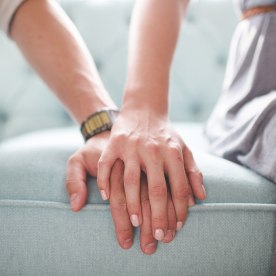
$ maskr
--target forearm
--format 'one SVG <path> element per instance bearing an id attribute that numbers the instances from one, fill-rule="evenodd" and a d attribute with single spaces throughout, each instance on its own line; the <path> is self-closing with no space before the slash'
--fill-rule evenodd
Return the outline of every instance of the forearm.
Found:
<path id="1" fill-rule="evenodd" d="M 48 85 L 56 94 L 74 117 L 80 123 L 83 121 L 92 113 L 101 108 L 106 107 L 117 108 L 106 91 L 100 79 L 93 61 L 82 39 L 73 24 L 56 2 L 55 0 L 28 0 L 22 4 L 16 13 L 11 26 L 11 36 L 15 41 L 27 59 Z"/>
<path id="2" fill-rule="evenodd" d="M 170 69 L 173 56 L 177 41 L 180 28 L 182 15 L 187 5 L 188 1 L 182 0 L 140 0 L 136 2 L 133 14 L 130 32 L 129 49 L 128 74 L 124 98 L 124 106 L 133 105 L 148 105 L 151 109 L 163 114 L 167 114 L 168 104 L 168 94 Z"/>

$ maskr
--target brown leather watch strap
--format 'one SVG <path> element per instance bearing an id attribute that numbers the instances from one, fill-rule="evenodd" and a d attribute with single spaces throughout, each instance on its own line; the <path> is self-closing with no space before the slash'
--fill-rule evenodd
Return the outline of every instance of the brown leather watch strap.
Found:
<path id="1" fill-rule="evenodd" d="M 247 19 L 253 16 L 255 16 L 257 15 L 271 12 L 276 11 L 276 4 L 271 4 L 273 5 L 260 6 L 252 8 L 249 9 L 243 12 L 241 20 Z"/>

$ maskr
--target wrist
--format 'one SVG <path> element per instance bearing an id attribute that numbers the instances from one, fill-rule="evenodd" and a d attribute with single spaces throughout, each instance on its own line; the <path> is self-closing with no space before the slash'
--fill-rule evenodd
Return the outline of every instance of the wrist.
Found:
<path id="1" fill-rule="evenodd" d="M 161 86 L 155 87 L 145 86 L 147 87 L 131 88 L 126 89 L 123 97 L 122 112 L 128 110 L 132 111 L 139 110 L 144 111 L 142 112 L 148 111 L 158 116 L 167 117 L 168 115 L 168 89 L 166 86 L 160 87 Z"/>
<path id="2" fill-rule="evenodd" d="M 66 104 L 68 108 L 72 115 L 79 124 L 83 123 L 90 115 L 101 110 L 106 109 L 110 109 L 117 110 L 118 108 L 114 102 L 111 99 L 106 91 L 102 91 L 101 93 L 96 93 L 92 89 L 88 91 L 84 91 L 79 89 L 76 93 L 76 89 L 74 92 L 70 93 L 71 97 L 68 97 L 68 100 Z"/>

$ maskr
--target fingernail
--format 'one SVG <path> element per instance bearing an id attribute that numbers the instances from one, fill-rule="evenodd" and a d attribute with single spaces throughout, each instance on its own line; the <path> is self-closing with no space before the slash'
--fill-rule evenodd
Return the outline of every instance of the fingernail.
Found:
<path id="1" fill-rule="evenodd" d="M 129 239 L 125 240 L 123 245 L 124 249 L 127 249 L 131 247 L 132 243 L 132 239 Z"/>
<path id="2" fill-rule="evenodd" d="M 173 238 L 174 238 L 176 233 L 174 229 L 172 232 Z"/>
<path id="3" fill-rule="evenodd" d="M 151 244 L 147 244 L 144 249 L 145 253 L 147 254 L 151 254 L 155 251 L 156 247 L 156 244 L 154 243 L 149 243 Z"/>
<path id="4" fill-rule="evenodd" d="M 163 240 L 164 236 L 164 231 L 161 229 L 156 229 L 155 232 L 155 239 L 161 241 L 159 240 Z"/>
<path id="5" fill-rule="evenodd" d="M 79 194 L 75 193 L 71 195 L 70 198 L 70 204 L 71 208 L 73 211 L 76 210 L 78 202 L 77 203 L 78 195 Z"/>
<path id="6" fill-rule="evenodd" d="M 100 193 L 103 200 L 107 200 L 108 198 L 106 192 L 103 190 L 101 190 Z"/>
<path id="7" fill-rule="evenodd" d="M 204 196 L 205 198 L 206 196 L 206 191 L 204 185 L 202 183 L 202 188 Z"/>
<path id="8" fill-rule="evenodd" d="M 177 231 L 180 231 L 183 226 L 183 222 L 179 221 L 177 223 Z"/>
<path id="9" fill-rule="evenodd" d="M 134 227 L 138 227 L 140 225 L 138 216 L 133 214 L 132 216 L 131 214 L 130 220 L 131 218 L 131 222 Z"/>
<path id="10" fill-rule="evenodd" d="M 189 195 L 188 199 L 188 203 L 189 207 L 196 205 L 195 204 L 195 202 L 193 196 Z"/>
<path id="11" fill-rule="evenodd" d="M 165 237 L 164 236 L 163 242 L 167 242 L 171 241 L 174 237 L 174 233 L 173 232 L 175 231 L 171 230 L 168 230 Z"/>

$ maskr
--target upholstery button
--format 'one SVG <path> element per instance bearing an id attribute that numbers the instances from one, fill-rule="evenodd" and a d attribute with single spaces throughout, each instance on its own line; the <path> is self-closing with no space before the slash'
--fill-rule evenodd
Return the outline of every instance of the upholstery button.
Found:
<path id="1" fill-rule="evenodd" d="M 196 116 L 198 116 L 202 111 L 202 105 L 199 103 L 194 103 L 192 104 L 190 109 L 192 114 Z"/>
<path id="2" fill-rule="evenodd" d="M 24 70 L 25 74 L 32 75 L 30 74 L 34 74 L 34 73 L 33 69 L 29 66 L 26 65 L 23 70 Z"/>
<path id="3" fill-rule="evenodd" d="M 193 15 L 189 15 L 188 13 L 187 18 L 187 22 L 192 23 L 196 22 L 195 21 L 195 19 Z M 184 18 L 185 18 L 185 17 L 184 16 Z"/>
<path id="4" fill-rule="evenodd" d="M 219 55 L 216 60 L 217 60 L 217 63 L 219 67 L 225 67 L 227 62 L 227 58 L 223 55 Z"/>
<path id="5" fill-rule="evenodd" d="M 95 60 L 95 64 L 99 72 L 100 70 L 101 72 L 103 65 L 102 67 L 102 62 L 99 60 Z"/>
<path id="6" fill-rule="evenodd" d="M 0 121 L 4 122 L 7 121 L 7 114 L 2 111 L 0 111 Z"/>
<path id="7" fill-rule="evenodd" d="M 131 16 L 127 16 L 126 18 L 126 22 L 125 20 L 127 26 L 129 26 L 131 21 Z"/>

